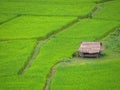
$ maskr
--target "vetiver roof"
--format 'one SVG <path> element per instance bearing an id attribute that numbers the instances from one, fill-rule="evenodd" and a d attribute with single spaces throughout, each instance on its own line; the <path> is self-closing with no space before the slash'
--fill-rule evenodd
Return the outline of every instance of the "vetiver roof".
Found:
<path id="1" fill-rule="evenodd" d="M 104 49 L 101 42 L 82 42 L 82 43 L 79 49 L 77 50 L 84 53 L 98 53 Z"/>

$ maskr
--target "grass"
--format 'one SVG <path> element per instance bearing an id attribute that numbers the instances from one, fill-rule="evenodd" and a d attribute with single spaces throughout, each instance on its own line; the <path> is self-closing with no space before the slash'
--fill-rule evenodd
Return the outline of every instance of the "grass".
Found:
<path id="1" fill-rule="evenodd" d="M 115 0 L 115 1 L 108 2 L 103 4 L 101 8 L 98 10 L 94 16 L 94 18 L 101 19 L 115 20 L 120 20 L 120 10 L 118 9 L 120 5 L 120 1 L 119 0 Z"/>
<path id="2" fill-rule="evenodd" d="M 0 55 L 0 76 L 3 75 L 7 75 L 8 73 L 8 77 L 10 75 L 17 74 L 18 71 L 23 65 L 30 56 L 34 48 L 36 42 L 34 41 L 36 40 L 22 40 L 18 41 L 4 41 L 0 42 L 0 52 L 1 50 Z"/>
<path id="3" fill-rule="evenodd" d="M 104 30 L 106 30 L 106 32 L 102 31 L 100 35 L 99 34 L 97 35 L 103 28 L 99 28 L 102 27 L 105 25 L 109 25 L 108 22 L 111 23 L 108 21 L 98 20 L 84 20 L 80 22 L 80 24 L 75 25 L 65 31 L 61 32 L 61 33 L 56 35 L 56 36 L 49 40 L 41 47 L 40 52 L 38 56 L 35 60 L 30 68 L 21 76 L 15 75 L 10 75 L 9 77 L 9 73 L 7 77 L 2 77 L 1 81 L 3 81 L 4 79 L 5 83 L 3 85 L 1 82 L 1 86 L 2 90 L 16 89 L 19 90 L 23 89 L 24 90 L 31 90 L 36 89 L 34 90 L 40 89 L 38 90 L 43 90 L 46 80 L 46 78 L 49 72 L 51 67 L 56 63 L 59 61 L 63 60 L 67 58 L 71 57 L 72 53 L 78 48 L 81 41 L 86 40 L 86 41 L 91 40 L 89 41 L 96 39 L 94 38 L 93 38 L 96 34 L 96 37 L 100 37 L 104 34 L 112 29 L 113 29 L 113 25 L 115 27 L 119 25 L 119 23 L 117 22 L 110 22 L 112 23 L 112 27 L 111 28 L 106 26 Z M 83 29 L 86 29 L 86 27 L 90 27 L 89 28 L 87 31 L 91 32 L 91 30 L 98 30 L 94 33 L 93 33 L 89 36 L 90 35 L 86 35 L 85 37 L 86 31 Z M 70 32 L 73 32 L 74 28 L 73 30 L 74 27 L 76 31 L 72 34 L 70 35 Z M 74 35 L 78 35 L 79 37 L 75 38 L 74 39 Z M 65 35 L 66 36 L 66 40 L 64 37 L 61 36 Z M 67 38 L 70 36 L 73 36 L 73 38 Z M 93 25 L 93 22 L 97 22 L 95 23 Z M 91 38 L 90 37 L 90 36 L 94 36 Z M 83 28 L 79 28 L 80 25 L 80 27 L 82 27 Z M 76 27 L 78 27 L 77 29 Z M 82 30 L 82 34 L 81 32 Z M 3 58 L 2 60 L 4 60 Z M 79 35 L 78 34 L 79 32 Z M 9 57 L 8 58 L 9 60 Z M 6 70 L 5 71 L 6 73 Z"/>
<path id="4" fill-rule="evenodd" d="M 93 24 L 93 22 L 94 20 L 85 20 L 85 21 L 81 22 L 83 21 L 79 22 L 82 24 L 80 25 L 75 25 L 72 27 L 61 33 L 55 36 L 55 37 L 44 44 L 42 48 L 41 46 L 41 51 L 40 53 L 33 64 L 32 67 L 29 68 L 25 74 L 31 75 L 33 74 L 37 76 L 35 77 L 38 78 L 39 84 L 41 81 L 41 85 L 39 86 L 45 85 L 42 83 L 45 83 L 46 77 L 49 72 L 51 67 L 58 62 L 67 58 L 71 57 L 72 53 L 77 50 L 77 49 L 79 46 L 81 41 L 95 40 L 95 38 L 90 38 L 90 36 L 86 35 L 88 36 L 83 37 L 82 38 L 82 34 L 84 36 L 86 33 L 84 34 L 79 32 L 81 32 L 81 31 L 83 28 L 76 28 L 75 26 L 80 27 L 82 27 L 83 23 L 82 25 L 83 22 L 84 24 L 84 29 L 91 23 L 92 24 L 91 28 L 88 29 L 90 30 L 87 30 L 90 34 L 91 30 L 94 30 L 95 32 L 94 28 L 98 30 L 94 33 L 90 35 L 93 36 L 91 35 L 95 36 L 96 34 L 96 37 L 100 37 L 101 35 L 105 34 L 105 32 L 101 32 L 100 36 L 99 34 L 97 35 L 96 33 L 98 33 L 104 28 L 99 28 L 105 25 L 103 24 L 109 25 L 108 22 L 98 20 L 98 21 L 95 20 L 96 22 L 100 22 L 99 23 Z M 110 31 L 112 28 L 113 30 L 113 25 L 112 27 L 111 28 L 106 26 L 104 30 L 106 30 L 106 32 Z M 77 38 L 67 38 L 67 37 L 71 35 L 72 36 L 74 37 L 74 34 L 76 37 L 76 33 L 79 37 Z M 73 28 L 74 27 L 78 32 L 75 32 L 72 34 L 66 32 L 73 32 Z M 115 28 L 119 23 L 115 22 L 110 22 L 114 25 Z M 41 75 L 42 77 L 43 78 L 39 78 L 37 75 Z M 63 35 L 66 37 L 66 38 L 65 38 L 59 37 Z M 82 31 L 83 32 L 87 32 L 84 30 Z M 85 23 L 86 21 L 86 24 Z M 79 33 L 79 36 L 78 34 Z M 36 82 L 37 84 L 37 81 Z"/>
<path id="5" fill-rule="evenodd" d="M 119 0 L 118 0 L 103 4 L 103 8 L 97 11 L 93 19 L 88 19 L 80 20 L 79 22 L 56 35 L 47 41 L 41 46 L 39 55 L 36 58 L 32 64 L 27 70 L 26 72 L 21 75 L 16 74 L 24 65 L 29 58 L 35 46 L 37 41 L 34 39 L 42 39 L 48 37 L 51 33 L 59 31 L 59 30 L 75 20 L 79 17 L 83 18 L 84 17 L 88 16 L 91 12 L 97 5 L 93 2 L 98 2 L 102 0 L 70 0 L 68 1 L 62 0 L 7 0 L 0 0 L 0 22 L 8 21 L 11 18 L 16 15 L 21 16 L 1 25 L 0 26 L 0 85 L 0 90 L 43 90 L 46 82 L 47 76 L 49 74 L 50 70 L 56 63 L 66 59 L 71 58 L 73 53 L 79 48 L 80 42 L 85 41 L 93 41 L 101 39 L 107 35 L 111 32 L 115 30 L 120 24 L 117 20 L 119 20 L 119 10 L 117 9 L 119 5 Z M 107 50 L 103 53 L 109 53 L 104 57 L 99 59 L 102 60 L 112 58 L 116 58 L 115 61 L 107 62 L 101 62 L 93 60 L 89 61 L 87 60 L 83 61 L 84 60 L 78 61 L 77 59 L 75 63 L 72 62 L 65 66 L 64 65 L 57 67 L 57 71 L 51 85 L 51 90 L 65 90 L 69 89 L 71 90 L 82 89 L 87 90 L 85 89 L 94 90 L 104 90 L 108 89 L 115 90 L 120 90 L 119 82 L 119 78 L 120 79 L 118 75 L 120 74 L 119 69 L 120 68 L 119 63 L 119 37 L 117 40 L 114 36 L 119 36 L 118 32 L 113 34 L 113 37 L 105 39 L 103 41 L 107 47 L 112 49 Z M 86 63 L 89 65 L 79 65 L 82 63 L 80 62 Z M 10 39 L 20 39 L 18 40 L 8 40 Z M 110 12 L 111 9 L 114 13 Z M 113 17 L 113 15 L 117 17 Z M 103 19 L 105 20 L 98 20 Z M 102 87 L 98 86 L 101 85 Z"/>
<path id="6" fill-rule="evenodd" d="M 114 32 L 108 36 L 104 39 L 102 40 L 106 48 L 107 49 L 103 52 L 106 54 L 104 57 L 99 58 L 96 60 L 92 58 L 93 59 L 72 59 L 76 61 L 73 61 L 59 64 L 56 69 L 57 69 L 52 81 L 51 85 L 51 89 L 49 90 L 71 90 L 75 89 L 80 90 L 102 90 L 119 90 L 120 88 L 119 84 L 120 79 L 119 75 L 120 73 L 119 69 L 120 69 L 119 63 L 120 65 L 120 55 L 119 57 L 120 49 L 120 42 L 119 44 L 120 38 L 120 31 L 118 28 L 118 30 Z"/>
<path id="7" fill-rule="evenodd" d="M 1 40 L 10 39 L 22 39 L 37 38 L 45 38 L 50 34 L 56 31 L 60 31 L 58 30 L 65 26 L 74 21 L 75 19 L 76 21 L 76 17 L 52 17 L 36 16 L 38 17 L 34 16 L 22 16 L 20 17 L 19 17 L 15 19 L 10 22 L 4 24 L 0 26 L 0 38 Z"/>
<path id="8" fill-rule="evenodd" d="M 0 42 L 0 89 L 3 90 L 8 90 L 8 86 L 10 90 L 10 88 L 14 81 L 16 81 L 17 78 L 19 78 L 18 73 L 17 75 L 18 72 L 24 64 L 29 58 L 31 55 L 33 50 L 36 43 L 36 40 L 16 40 L 14 41 L 4 41 Z M 16 75 L 16 79 L 14 78 Z"/>
<path id="9" fill-rule="evenodd" d="M 32 15 L 45 15 L 52 16 L 50 15 L 59 16 L 78 16 L 82 17 L 86 16 L 90 13 L 93 8 L 95 8 L 96 4 L 91 2 L 83 2 L 75 4 L 68 4 L 70 3 L 66 4 L 62 3 L 62 4 L 60 3 L 55 4 L 57 3 L 44 2 L 42 3 L 43 2 L 0 2 L 0 8 L 3 8 L 1 9 L 0 10 L 1 13 L 12 14 Z"/>
<path id="10" fill-rule="evenodd" d="M 86 0 L 71 0 L 67 1 L 63 0 L 0 0 L 6 2 L 6 1 L 15 2 L 48 2 L 52 3 L 50 2 L 59 3 L 70 3 L 68 4 L 73 3 L 87 2 L 97 2 L 102 0 L 88 0 L 90 1 Z"/>
<path id="11" fill-rule="evenodd" d="M 15 17 L 17 15 L 12 15 L 0 14 L 0 24 L 1 24 L 6 21 L 10 19 Z"/>
<path id="12" fill-rule="evenodd" d="M 118 52 L 119 54 L 120 52 L 120 29 L 117 30 L 113 33 L 109 35 L 109 36 L 104 39 L 103 40 L 103 41 L 106 46 L 105 45 L 106 51 L 107 52 L 105 53 L 109 53 L 109 58 L 110 56 L 114 56 L 112 57 L 115 58 Z M 107 55 L 108 54 L 106 54 L 106 55 Z M 118 56 L 119 56 L 119 55 L 118 54 Z"/>
<path id="13" fill-rule="evenodd" d="M 118 27 L 120 24 L 119 22 L 115 22 L 103 20 L 88 19 L 84 19 L 86 20 L 82 20 L 78 23 L 64 32 L 65 33 L 61 33 L 56 37 L 60 38 L 64 38 L 68 39 L 67 38 L 71 39 L 72 38 L 76 38 L 78 39 L 88 37 L 93 39 L 91 40 L 95 39 L 93 40 L 98 40 L 100 39 L 112 31 L 114 31 L 115 27 Z"/>
<path id="14" fill-rule="evenodd" d="M 108 62 L 104 62 L 95 64 L 82 65 L 70 66 L 61 66 L 57 68 L 57 72 L 56 72 L 51 85 L 51 89 L 49 90 L 62 90 L 60 89 L 65 90 L 119 90 L 120 88 L 120 84 L 119 86 L 120 80 L 120 76 L 119 78 L 120 70 L 119 72 L 120 66 L 120 59 L 117 60 Z"/>

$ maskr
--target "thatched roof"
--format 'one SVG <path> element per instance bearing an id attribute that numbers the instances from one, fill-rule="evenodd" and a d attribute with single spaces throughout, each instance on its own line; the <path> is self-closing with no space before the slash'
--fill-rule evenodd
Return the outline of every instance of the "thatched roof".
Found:
<path id="1" fill-rule="evenodd" d="M 82 42 L 82 43 L 79 49 L 77 50 L 84 53 L 98 53 L 104 49 L 101 42 Z"/>

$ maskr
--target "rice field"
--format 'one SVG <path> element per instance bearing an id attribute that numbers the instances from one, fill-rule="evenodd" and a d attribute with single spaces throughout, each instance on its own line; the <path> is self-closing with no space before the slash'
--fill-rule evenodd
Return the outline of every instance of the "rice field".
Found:
<path id="1" fill-rule="evenodd" d="M 74 59 L 73 61 L 68 62 L 64 62 L 56 66 L 56 71 L 52 79 L 51 85 L 50 86 L 50 90 L 70 90 L 78 89 L 79 90 L 114 90 L 119 90 L 120 88 L 119 84 L 120 82 L 120 76 L 119 78 L 120 70 L 119 72 L 120 66 L 119 67 L 120 62 L 119 59 L 120 61 L 119 55 L 120 51 L 119 46 L 120 48 L 120 43 L 117 42 L 119 42 L 120 34 L 120 30 L 118 30 L 108 36 L 103 40 L 103 42 L 107 49 L 104 52 L 106 53 L 106 57 L 104 58 L 100 58 L 96 60 L 95 59 L 87 60 Z"/>
<path id="2" fill-rule="evenodd" d="M 0 9 L 1 7 L 0 12 L 2 13 L 9 14 L 24 15 L 40 15 L 45 16 L 43 15 L 47 16 L 45 15 L 52 16 L 50 15 L 59 16 L 78 16 L 83 17 L 88 15 L 91 11 L 91 10 L 95 8 L 95 3 L 89 2 L 85 2 L 85 3 L 83 2 L 75 4 L 65 4 L 61 3 L 63 4 L 57 3 L 59 4 L 53 3 L 49 3 L 43 2 L 45 3 L 38 2 L 40 3 L 36 2 L 32 3 L 34 2 L 0 2 Z"/>
<path id="3" fill-rule="evenodd" d="M 1 24 L 9 20 L 11 20 L 11 19 L 16 17 L 16 15 L 12 15 L 0 14 L 0 24 Z"/>
<path id="4" fill-rule="evenodd" d="M 17 18 L 0 26 L 0 38 L 1 40 L 10 39 L 22 39 L 37 38 L 45 38 L 50 34 L 55 32 L 65 26 L 77 19 L 76 17 L 53 17 L 37 16 L 21 16 Z"/>
<path id="5" fill-rule="evenodd" d="M 70 39 L 73 38 L 78 38 L 76 39 L 84 38 L 86 37 L 91 38 L 95 40 L 96 40 L 103 37 L 104 39 L 104 35 L 105 35 L 110 32 L 113 31 L 114 31 L 115 27 L 118 27 L 120 25 L 119 22 L 115 21 L 100 20 L 98 19 L 99 20 L 93 19 L 83 19 L 85 20 L 80 20 L 80 22 L 76 23 L 77 24 L 71 27 L 67 29 L 69 30 L 65 30 L 65 31 L 64 33 L 60 33 L 55 37 L 60 38 L 67 38 L 65 39 L 70 38 Z"/>
<path id="6" fill-rule="evenodd" d="M 101 19 L 110 20 L 114 21 L 112 20 L 115 20 L 119 21 L 120 19 L 120 10 L 118 9 L 120 5 L 120 1 L 119 0 L 115 0 L 110 2 L 105 3 L 102 5 L 101 6 L 99 9 L 99 12 L 98 10 L 94 16 L 94 18 Z M 107 11 L 107 12 L 106 13 L 106 11 Z"/>
<path id="7" fill-rule="evenodd" d="M 119 32 L 118 28 L 120 27 L 119 16 L 119 10 L 118 8 L 120 4 L 118 0 L 113 1 L 101 0 L 71 0 L 67 1 L 63 0 L 0 0 L 0 90 L 74 90 L 78 89 L 83 90 L 120 90 L 119 81 L 120 77 L 119 76 L 119 59 L 120 61 L 119 53 L 120 49 L 119 48 L 120 45 L 119 40 Z M 104 52 L 105 56 L 98 59 L 74 59 L 78 62 L 74 62 L 72 55 L 79 47 L 79 46 L 82 41 L 101 41 L 105 44 L 106 48 Z M 51 77 L 49 77 L 53 68 L 55 68 L 55 71 Z M 98 9 L 96 3 L 101 3 L 100 7 Z M 22 73 L 18 73 L 22 70 L 26 70 Z M 90 62 L 87 65 L 86 62 Z M 84 62 L 85 64 L 80 65 Z M 108 36 L 112 34 L 113 32 L 112 36 Z"/>
<path id="8" fill-rule="evenodd" d="M 13 41 L 1 41 L 0 44 L 0 90 L 9 90 L 9 89 L 13 90 L 14 88 L 13 86 L 12 88 L 12 84 L 14 87 L 14 82 L 18 80 L 19 79 L 18 72 L 24 64 L 30 57 L 34 49 L 34 47 L 36 44 L 36 40 L 17 40 Z M 16 83 L 17 85 L 17 82 Z"/>
<path id="9" fill-rule="evenodd" d="M 118 59 L 118 60 L 101 63 L 93 64 L 80 65 L 72 66 L 62 66 L 58 67 L 54 77 L 52 81 L 51 88 L 50 90 L 62 90 L 60 89 L 65 90 L 119 90 L 120 88 L 120 84 L 119 86 L 120 80 L 120 76 L 119 78 L 120 70 L 119 72 L 120 66 L 120 61 L 119 61 L 120 59 Z"/>
<path id="10" fill-rule="evenodd" d="M 2 0 L 0 1 L 7 2 L 5 1 L 14 2 L 51 2 L 49 3 L 53 2 L 56 3 L 54 2 L 59 3 L 64 3 L 62 4 L 67 3 L 74 3 L 87 2 L 96 2 L 105 1 L 103 0 L 88 0 L 90 1 L 86 0 L 71 0 L 67 1 L 63 0 Z"/>

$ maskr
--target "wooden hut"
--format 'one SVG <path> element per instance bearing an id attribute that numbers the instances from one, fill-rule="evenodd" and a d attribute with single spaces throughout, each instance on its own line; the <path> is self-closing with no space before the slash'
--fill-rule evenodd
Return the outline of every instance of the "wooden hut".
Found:
<path id="1" fill-rule="evenodd" d="M 83 57 L 99 57 L 102 50 L 104 50 L 104 48 L 101 42 L 82 42 L 82 44 L 81 44 L 79 49 L 78 50 L 80 56 Z"/>

